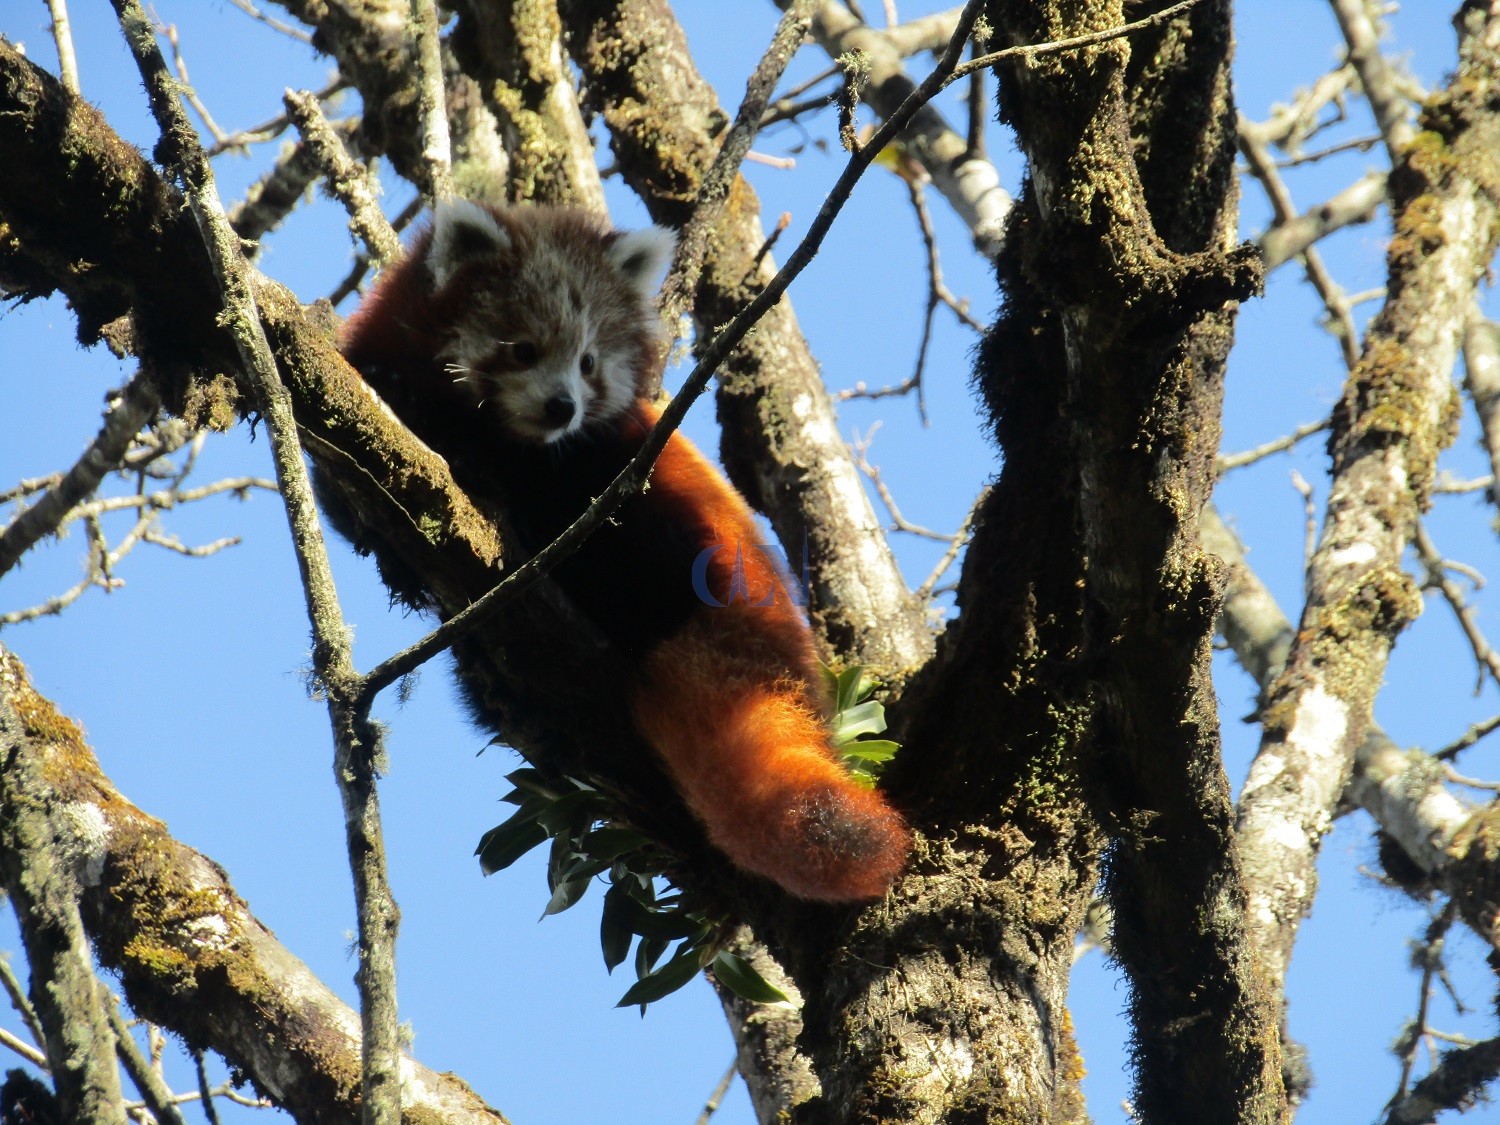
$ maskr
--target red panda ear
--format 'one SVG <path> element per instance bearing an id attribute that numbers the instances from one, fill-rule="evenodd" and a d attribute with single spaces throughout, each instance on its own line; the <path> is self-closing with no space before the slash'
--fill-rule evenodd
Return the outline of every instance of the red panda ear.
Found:
<path id="1" fill-rule="evenodd" d="M 442 289 L 463 266 L 480 259 L 494 256 L 511 248 L 512 242 L 510 234 L 490 210 L 475 202 L 459 198 L 449 198 L 438 201 L 433 214 L 433 234 L 427 257 L 427 263 L 437 289 Z"/>
<path id="2" fill-rule="evenodd" d="M 676 245 L 676 233 L 661 226 L 652 226 L 639 230 L 619 233 L 607 246 L 606 255 L 645 300 L 650 301 L 656 294 L 659 276 L 671 259 Z"/>

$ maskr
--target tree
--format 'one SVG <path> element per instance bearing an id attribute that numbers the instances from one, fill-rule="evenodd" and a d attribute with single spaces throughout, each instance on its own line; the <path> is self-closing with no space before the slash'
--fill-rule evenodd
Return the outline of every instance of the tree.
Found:
<path id="1" fill-rule="evenodd" d="M 1400 751 L 1372 720 L 1394 641 L 1420 612 L 1424 587 L 1451 601 L 1491 692 L 1500 669 L 1423 520 L 1448 490 L 1437 461 L 1457 431 L 1457 355 L 1491 455 L 1498 335 L 1479 304 L 1500 232 L 1500 8 L 1475 0 L 1457 5 L 1451 76 L 1425 89 L 1381 51 L 1378 20 L 1361 0 L 1329 0 L 1345 49 L 1338 65 L 1260 122 L 1235 112 L 1229 4 L 990 0 L 880 28 L 838 0 L 791 0 L 731 120 L 665 1 L 277 3 L 338 70 L 321 93 L 287 96 L 284 117 L 246 135 L 189 126 L 186 49 L 132 0 L 114 2 L 161 135 L 149 160 L 120 138 L 119 115 L 81 99 L 62 0 L 51 0 L 57 76 L 0 39 L 0 284 L 19 301 L 66 296 L 79 336 L 137 364 L 85 456 L 68 472 L 18 483 L 0 542 L 0 575 L 68 523 L 86 528 L 89 585 L 113 586 L 128 541 L 182 548 L 151 520 L 209 494 L 260 489 L 251 473 L 190 490 L 181 459 L 203 429 L 256 429 L 271 447 L 313 628 L 309 681 L 328 711 L 358 910 L 359 1019 L 257 920 L 221 868 L 128 801 L 102 773 L 78 727 L 27 680 L 24 632 L 7 628 L 0 680 L 0 866 L 25 945 L 37 1035 L 63 1115 L 123 1119 L 117 1051 L 153 1114 L 173 1113 L 94 972 L 109 969 L 133 1013 L 226 1062 L 298 1119 L 499 1118 L 462 1080 L 401 1060 L 393 952 L 397 925 L 377 796 L 385 733 L 372 699 L 448 646 L 477 705 L 551 794 L 585 782 L 613 822 L 645 834 L 716 943 L 800 997 L 799 1006 L 762 1004 L 729 959 L 714 971 L 758 1119 L 806 1121 L 1086 1121 L 1068 989 L 1080 929 L 1105 943 L 1128 985 L 1134 1117 L 1150 1122 L 1289 1120 L 1308 1093 L 1308 1072 L 1286 1004 L 1291 949 L 1316 891 L 1318 846 L 1336 814 L 1356 805 L 1376 821 L 1385 878 L 1432 906 L 1419 951 L 1421 1001 L 1386 1120 L 1418 1122 L 1481 1097 L 1500 1065 L 1500 1038 L 1461 1043 L 1415 1077 L 1452 926 L 1496 944 L 1489 811 L 1457 797 L 1446 762 L 1499 724 L 1488 720 L 1442 751 Z M 370 395 L 338 354 L 329 306 L 303 303 L 279 280 L 278 234 L 317 179 L 337 197 L 362 248 L 341 300 L 396 249 L 371 173 L 421 192 L 395 223 L 452 189 L 604 207 L 592 131 L 607 141 L 610 170 L 652 219 L 684 231 L 662 302 L 669 324 L 690 317 L 694 360 L 679 410 L 715 376 L 722 463 L 793 556 L 805 542 L 813 621 L 833 663 L 872 672 L 900 750 L 880 781 L 919 835 L 912 866 L 886 901 L 855 911 L 799 902 L 731 868 L 710 847 L 626 722 L 619 660 L 546 580 L 529 585 L 502 528 Z M 783 290 L 813 258 L 859 177 L 879 159 L 916 206 L 925 246 L 923 352 L 935 313 L 972 317 L 944 283 L 928 195 L 939 194 L 999 281 L 1001 308 L 975 355 L 976 410 L 998 453 L 943 561 L 962 560 L 947 628 L 933 626 L 941 579 L 908 581 L 873 500 L 901 527 L 899 474 L 838 434 L 833 397 Z M 1218 456 L 1225 378 L 1239 307 L 1294 261 L 1322 301 L 1348 377 L 1329 419 L 1240 459 Z M 1283 617 L 1210 502 L 1223 473 L 1328 431 L 1324 530 L 1309 550 L 1299 625 Z M 357 669 L 306 480 L 309 457 L 396 598 L 452 625 L 418 651 Z M 823 210 L 767 230 L 739 163 L 759 131 L 781 119 L 844 144 Z M 1385 207 L 1393 222 L 1378 312 L 1362 327 L 1317 245 Z M 1259 750 L 1232 800 L 1212 670 L 1215 629 L 1256 682 Z M 225 154 L 292 127 L 298 136 L 226 217 L 215 186 Z M 985 145 L 992 87 L 1025 169 L 1012 202 Z M 835 69 L 797 93 L 772 94 L 805 33 Z M 1237 153 L 1272 215 L 1256 242 L 1239 244 Z M 1323 173 L 1327 202 L 1299 213 L 1284 181 L 1305 164 Z M 938 367 L 924 361 L 889 389 L 922 404 Z M 111 546 L 100 518 L 110 504 L 139 512 L 137 528 Z M 1338 156 L 1383 151 L 1389 170 L 1350 178 Z M 110 472 L 124 472 L 137 499 L 89 499 Z M 1447 737 L 1446 714 L 1417 727 L 1424 741 Z M 865 240 L 895 238 L 886 215 Z"/>

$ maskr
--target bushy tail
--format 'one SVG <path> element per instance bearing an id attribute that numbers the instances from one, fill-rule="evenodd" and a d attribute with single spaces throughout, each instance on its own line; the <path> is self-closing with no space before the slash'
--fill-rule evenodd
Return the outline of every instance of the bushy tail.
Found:
<path id="1" fill-rule="evenodd" d="M 901 872 L 910 849 L 910 832 L 878 792 L 858 786 L 833 756 L 826 723 L 818 716 L 808 685 L 790 676 L 767 677 L 764 661 L 695 643 L 690 629 L 654 652 L 636 699 L 637 723 L 666 763 L 685 801 L 705 826 L 710 840 L 742 869 L 768 877 L 794 895 L 823 901 L 863 901 L 883 896 Z"/>

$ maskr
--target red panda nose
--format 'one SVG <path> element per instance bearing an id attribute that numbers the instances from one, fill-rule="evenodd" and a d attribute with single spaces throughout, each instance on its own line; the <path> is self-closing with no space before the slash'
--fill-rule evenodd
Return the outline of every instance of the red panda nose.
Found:
<path id="1" fill-rule="evenodd" d="M 572 422 L 575 412 L 575 404 L 573 398 L 567 394 L 559 394 L 546 401 L 543 406 L 543 416 L 547 423 L 560 427 L 566 426 Z"/>

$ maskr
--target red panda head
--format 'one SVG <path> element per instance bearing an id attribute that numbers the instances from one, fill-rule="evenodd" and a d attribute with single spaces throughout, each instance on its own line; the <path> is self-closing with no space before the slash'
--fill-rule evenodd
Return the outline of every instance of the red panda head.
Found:
<path id="1" fill-rule="evenodd" d="M 461 199 L 448 199 L 436 205 L 430 237 L 417 245 L 432 287 L 430 301 L 447 326 L 438 355 L 457 384 L 470 390 L 481 409 L 493 410 L 504 432 L 524 442 L 550 443 L 622 413 L 636 398 L 657 364 L 658 317 L 653 303 L 659 275 L 672 254 L 676 236 L 661 227 L 616 233 L 588 213 L 548 207 L 500 209 Z"/>

